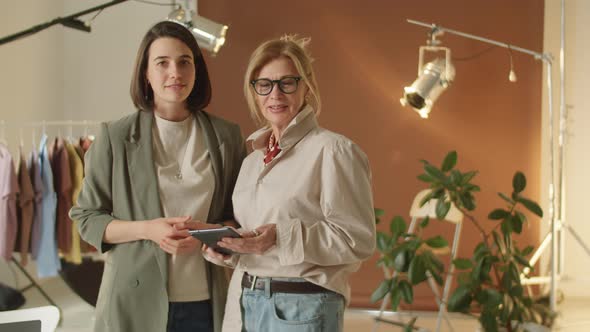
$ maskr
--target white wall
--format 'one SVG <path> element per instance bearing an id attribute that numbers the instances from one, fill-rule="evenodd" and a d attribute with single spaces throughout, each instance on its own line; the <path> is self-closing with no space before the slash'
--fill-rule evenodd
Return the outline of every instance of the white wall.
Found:
<path id="1" fill-rule="evenodd" d="M 588 150 L 590 143 L 590 102 L 588 98 L 588 91 L 590 64 L 583 55 L 590 54 L 590 40 L 587 35 L 590 16 L 590 0 L 565 0 L 565 100 L 569 110 L 565 140 L 565 197 L 566 199 L 564 221 L 579 234 L 586 244 L 590 245 L 590 221 L 586 210 L 588 202 L 587 190 L 590 185 L 590 154 Z M 590 280 L 590 257 L 568 231 L 565 240 L 564 262 L 565 266 L 564 275 L 565 279 L 558 285 L 566 297 L 590 296 L 590 288 L 587 284 Z M 545 50 L 550 52 L 555 56 L 554 69 L 554 112 L 559 113 L 560 102 L 559 97 L 559 62 L 561 0 L 545 0 Z M 548 166 L 550 162 L 548 151 L 548 144 L 544 144 L 544 188 L 548 187 Z M 545 90 L 544 95 L 544 125 L 548 124 L 546 94 Z M 543 140 L 548 143 L 549 130 L 545 128 Z M 547 250 L 544 258 L 548 262 L 549 250 Z M 556 117 L 556 136 L 559 123 Z M 547 223 L 544 231 L 549 230 Z"/>
<path id="2" fill-rule="evenodd" d="M 53 27 L 34 35 L 0 46 L 0 120 L 5 120 L 7 124 L 7 138 L 10 148 L 14 151 L 18 145 L 19 129 L 15 124 L 40 119 L 50 119 L 61 118 L 63 110 L 63 41 L 62 27 Z M 5 2 L 0 5 L 0 36 L 4 37 L 38 24 L 49 21 L 55 17 L 63 14 L 62 1 L 24 0 Z M 29 147 L 32 140 L 29 130 L 23 131 L 25 143 Z"/>
<path id="3" fill-rule="evenodd" d="M 171 10 L 170 7 L 150 5 L 133 1 L 129 1 L 106 9 L 94 20 L 92 27 L 93 31 L 89 34 L 69 29 L 64 31 L 64 88 L 63 92 L 64 108 L 63 116 L 68 119 L 107 120 L 116 119 L 135 110 L 129 96 L 129 87 L 135 56 L 141 39 L 150 26 L 166 17 Z M 103 0 L 81 1 L 75 0 L 64 0 L 64 12 L 75 12 L 106 2 Z M 171 2 L 159 0 L 159 2 Z"/>

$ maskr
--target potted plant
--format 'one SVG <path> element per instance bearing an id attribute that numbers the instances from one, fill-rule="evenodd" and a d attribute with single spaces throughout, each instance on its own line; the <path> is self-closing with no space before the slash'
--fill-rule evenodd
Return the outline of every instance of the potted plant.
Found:
<path id="1" fill-rule="evenodd" d="M 477 314 L 482 327 L 486 331 L 498 331 L 501 327 L 507 331 L 521 330 L 524 322 L 531 322 L 551 326 L 554 316 L 546 304 L 537 303 L 533 298 L 525 294 L 521 281 L 521 270 L 526 267 L 532 269 L 527 258 L 533 251 L 533 247 L 520 248 L 513 238 L 513 234 L 520 234 L 528 218 L 519 209 L 523 208 L 542 218 L 543 213 L 539 205 L 522 194 L 526 186 L 526 178 L 522 172 L 516 172 L 512 180 L 512 194 L 497 193 L 504 205 L 490 212 L 487 217 L 496 224 L 488 231 L 472 213 L 476 208 L 475 194 L 481 187 L 472 183 L 477 171 L 462 172 L 456 169 L 457 154 L 454 150 L 446 155 L 440 169 L 423 159 L 424 173 L 419 175 L 418 179 L 428 184 L 431 191 L 420 203 L 424 204 L 436 198 L 436 217 L 442 220 L 450 210 L 452 204 L 463 213 L 464 217 L 480 231 L 481 241 L 475 248 L 472 257 L 455 259 L 452 263 L 461 272 L 458 277 L 458 285 L 449 298 L 447 305 L 449 311 Z M 390 260 L 396 260 L 399 251 L 408 246 L 405 241 L 393 240 L 400 228 L 401 221 L 391 222 L 391 235 L 378 235 L 378 249 L 383 254 L 378 264 L 393 267 L 397 272 L 401 264 L 392 264 Z M 391 279 L 388 285 L 385 280 L 373 294 L 372 300 L 377 300 L 389 294 L 393 301 L 401 291 L 403 300 L 409 299 L 407 285 Z M 440 285 L 440 261 L 430 260 L 436 268 L 430 266 L 417 272 L 431 273 Z M 412 277 L 413 282 L 426 280 L 426 275 Z M 409 238 L 417 242 L 425 242 L 417 235 Z M 434 244 L 443 244 L 441 240 Z M 417 284 L 410 281 L 410 286 Z M 439 272 L 438 276 L 433 272 Z"/>

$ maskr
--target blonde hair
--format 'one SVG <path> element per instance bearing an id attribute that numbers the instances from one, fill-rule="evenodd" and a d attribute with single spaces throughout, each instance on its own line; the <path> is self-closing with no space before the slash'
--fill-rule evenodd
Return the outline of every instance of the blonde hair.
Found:
<path id="1" fill-rule="evenodd" d="M 262 68 L 271 61 L 281 57 L 289 58 L 293 63 L 303 81 L 309 89 L 308 94 L 305 99 L 304 105 L 310 105 L 313 109 L 316 115 L 320 114 L 321 104 L 320 95 L 314 71 L 312 65 L 313 60 L 307 48 L 311 40 L 310 38 L 300 38 L 296 35 L 285 35 L 280 38 L 267 41 L 261 44 L 251 55 L 245 75 L 244 84 L 244 92 L 248 105 L 251 117 L 260 126 L 266 125 L 266 120 L 257 105 L 255 92 L 250 83 L 256 78 Z"/>

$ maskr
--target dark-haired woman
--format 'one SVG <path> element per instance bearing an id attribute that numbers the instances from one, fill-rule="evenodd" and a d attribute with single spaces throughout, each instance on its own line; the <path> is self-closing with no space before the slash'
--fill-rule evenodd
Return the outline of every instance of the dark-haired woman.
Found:
<path id="1" fill-rule="evenodd" d="M 195 39 L 187 29 L 175 22 L 160 22 L 151 28 L 144 37 L 138 51 L 131 87 L 131 97 L 138 111 L 117 121 L 103 124 L 99 135 L 86 156 L 86 176 L 77 204 L 69 214 L 79 222 L 80 235 L 101 252 L 107 253 L 104 272 L 96 308 L 95 331 L 123 332 L 138 331 L 220 331 L 228 282 L 223 269 L 204 260 L 197 240 L 188 235 L 187 227 L 193 229 L 219 227 L 221 223 L 234 225 L 231 198 L 236 178 L 245 153 L 244 143 L 238 126 L 203 112 L 211 98 L 211 88 L 206 64 Z"/>

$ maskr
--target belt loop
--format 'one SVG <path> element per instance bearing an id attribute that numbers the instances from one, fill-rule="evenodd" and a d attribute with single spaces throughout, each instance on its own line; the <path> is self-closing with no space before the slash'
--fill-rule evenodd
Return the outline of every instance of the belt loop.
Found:
<path id="1" fill-rule="evenodd" d="M 254 291 L 252 290 L 254 290 L 256 286 L 257 276 L 251 276 L 252 278 L 250 290 Z"/>
<path id="2" fill-rule="evenodd" d="M 269 299 L 270 299 L 272 294 L 271 291 L 271 287 L 272 279 L 269 277 L 264 279 L 265 281 L 265 297 Z"/>

